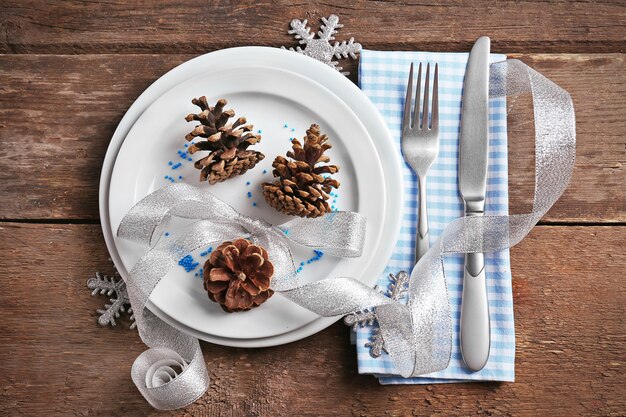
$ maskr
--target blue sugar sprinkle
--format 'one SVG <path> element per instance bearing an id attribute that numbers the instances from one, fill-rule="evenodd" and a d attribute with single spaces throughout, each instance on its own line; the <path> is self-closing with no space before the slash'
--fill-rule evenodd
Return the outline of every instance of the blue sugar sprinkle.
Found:
<path id="1" fill-rule="evenodd" d="M 263 172 L 263 174 L 266 174 L 267 172 L 268 171 L 264 169 Z"/>
<path id="2" fill-rule="evenodd" d="M 192 158 L 190 157 L 189 156 L 188 161 L 192 161 Z"/>
<path id="3" fill-rule="evenodd" d="M 256 207 L 257 205 L 257 204 L 255 201 L 252 205 L 254 206 L 252 207 Z"/>
<path id="4" fill-rule="evenodd" d="M 200 275 L 197 273 L 193 274 L 197 277 Z"/>
<path id="5" fill-rule="evenodd" d="M 181 176 L 179 176 L 178 179 L 181 180 L 184 178 Z"/>
<path id="6" fill-rule="evenodd" d="M 184 144 L 184 147 L 187 148 L 188 148 L 188 144 Z"/>
<path id="7" fill-rule="evenodd" d="M 168 177 L 167 175 L 163 178 L 168 179 L 169 179 L 169 175 Z"/>
<path id="8" fill-rule="evenodd" d="M 288 125 L 286 122 L 283 127 L 286 128 L 288 127 Z"/>
<path id="9" fill-rule="evenodd" d="M 169 160 L 168 165 L 172 166 L 170 165 L 173 165 L 173 163 L 174 162 L 170 161 Z"/>
<path id="10" fill-rule="evenodd" d="M 171 234 L 169 232 L 165 232 L 164 236 L 165 235 L 167 237 Z"/>
<path id="11" fill-rule="evenodd" d="M 171 169 L 175 169 L 174 170 L 179 168 L 183 165 L 181 164 L 183 163 L 179 162 L 171 167 L 173 168 Z"/>
<path id="12" fill-rule="evenodd" d="M 194 261 L 193 257 L 190 255 L 188 255 L 179 260 L 178 264 L 184 268 L 185 268 L 186 272 L 190 272 L 194 270 L 198 267 L 199 263 Z"/>
<path id="13" fill-rule="evenodd" d="M 260 129 L 256 132 L 260 134 L 262 133 L 262 130 Z"/>
<path id="14" fill-rule="evenodd" d="M 291 131 L 295 131 L 295 128 L 292 128 Z"/>
<path id="15" fill-rule="evenodd" d="M 247 192 L 247 197 L 250 198 L 252 197 L 252 193 L 251 192 Z"/>
<path id="16" fill-rule="evenodd" d="M 246 184 L 248 186 L 251 184 L 250 181 L 247 181 Z"/>

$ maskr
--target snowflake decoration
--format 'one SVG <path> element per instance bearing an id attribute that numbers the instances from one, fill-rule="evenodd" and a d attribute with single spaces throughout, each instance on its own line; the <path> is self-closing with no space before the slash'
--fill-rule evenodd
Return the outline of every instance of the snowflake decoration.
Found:
<path id="1" fill-rule="evenodd" d="M 116 326 L 115 319 L 120 317 L 120 313 L 128 313 L 132 322 L 130 326 L 131 330 L 137 326 L 134 320 L 134 315 L 130 306 L 130 301 L 124 280 L 120 276 L 116 269 L 113 277 L 96 271 L 95 277 L 90 277 L 87 281 L 87 287 L 92 291 L 91 296 L 98 294 L 105 295 L 110 297 L 115 293 L 114 297 L 110 298 L 109 303 L 105 304 L 103 309 L 96 310 L 100 315 L 97 323 L 103 326 L 109 325 Z"/>
<path id="2" fill-rule="evenodd" d="M 314 33 L 310 33 L 310 29 L 307 25 L 307 19 L 301 21 L 297 19 L 292 20 L 290 24 L 292 29 L 287 32 L 293 34 L 300 44 L 305 45 L 304 50 L 299 46 L 288 50 L 300 53 L 320 61 L 330 66 L 345 75 L 350 73 L 342 71 L 342 67 L 338 66 L 338 62 L 333 60 L 333 58 L 341 59 L 349 56 L 353 59 L 357 59 L 357 55 L 361 50 L 361 44 L 354 42 L 353 36 L 347 41 L 330 43 L 335 39 L 333 35 L 337 33 L 337 29 L 344 27 L 339 22 L 339 17 L 333 14 L 327 18 L 321 17 L 322 23 L 315 39 Z"/>
<path id="3" fill-rule="evenodd" d="M 397 275 L 389 274 L 390 282 L 388 288 L 383 294 L 395 301 L 400 301 L 406 293 L 409 279 L 408 273 L 404 271 L 400 271 Z M 348 315 L 344 319 L 344 323 L 349 326 L 355 331 L 360 327 L 371 326 L 377 321 L 376 317 L 375 310 L 367 309 Z M 377 359 L 383 352 L 388 353 L 380 328 L 375 328 L 369 342 L 365 343 L 365 347 L 370 347 L 370 355 Z"/>

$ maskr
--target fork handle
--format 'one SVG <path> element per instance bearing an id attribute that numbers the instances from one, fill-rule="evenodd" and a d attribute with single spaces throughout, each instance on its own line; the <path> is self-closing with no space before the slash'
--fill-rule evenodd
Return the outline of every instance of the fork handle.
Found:
<path id="1" fill-rule="evenodd" d="M 429 234 L 428 221 L 426 197 L 426 176 L 419 177 L 419 196 L 418 219 L 418 224 L 416 236 L 416 251 L 415 262 L 417 263 L 429 249 Z"/>

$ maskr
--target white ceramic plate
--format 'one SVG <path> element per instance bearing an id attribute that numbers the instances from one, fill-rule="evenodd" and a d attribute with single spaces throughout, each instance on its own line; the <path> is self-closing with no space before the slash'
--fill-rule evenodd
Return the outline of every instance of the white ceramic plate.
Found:
<path id="1" fill-rule="evenodd" d="M 349 276 L 371 283 L 385 265 L 375 256 L 380 245 L 386 208 L 385 190 L 382 167 L 371 139 L 360 121 L 346 105 L 327 89 L 312 80 L 285 70 L 242 63 L 236 68 L 206 72 L 181 83 L 157 99 L 138 119 L 126 137 L 115 163 L 110 185 L 109 211 L 112 227 L 116 230 L 126 212 L 147 194 L 172 182 L 187 182 L 208 190 L 245 215 L 261 218 L 273 224 L 285 223 L 291 218 L 278 212 L 264 202 L 260 184 L 273 180 L 271 165 L 275 155 L 284 155 L 291 147 L 291 137 L 302 137 L 311 123 L 319 124 L 322 132 L 327 133 L 334 147 L 327 152 L 332 162 L 340 166 L 340 172 L 334 175 L 342 184 L 330 200 L 339 209 L 360 212 L 367 220 L 366 238 L 362 257 L 350 259 L 325 256 L 318 260 L 313 250 L 294 244 L 291 248 L 297 264 L 303 264 L 298 275 L 300 283 L 307 283 L 328 277 Z M 207 258 L 206 251 L 202 250 L 190 255 L 198 265 L 191 272 L 181 266 L 170 271 L 161 281 L 150 296 L 150 300 L 159 310 L 178 322 L 197 331 L 221 337 L 240 339 L 271 337 L 294 330 L 320 317 L 277 294 L 261 306 L 245 313 L 229 314 L 207 298 L 199 269 Z M 183 119 L 188 113 L 200 111 L 189 102 L 195 96 L 206 94 L 210 104 L 223 97 L 228 100 L 227 108 L 234 108 L 238 117 L 243 115 L 261 131 L 263 139 L 254 148 L 268 156 L 252 170 L 243 175 L 215 185 L 198 182 L 199 174 L 191 161 L 205 157 L 204 151 L 192 156 L 186 154 L 184 137 L 198 122 L 188 123 Z M 115 237 L 114 241 L 126 270 L 130 269 L 146 251 L 145 247 Z"/>
<path id="2" fill-rule="evenodd" d="M 360 90 L 342 75 L 321 63 L 304 56 L 279 49 L 259 47 L 244 47 L 224 50 L 203 55 L 178 66 L 159 79 L 140 96 L 130 108 L 120 123 L 111 141 L 103 166 L 100 185 L 100 210 L 104 236 L 111 255 L 123 277 L 127 274 L 114 242 L 109 213 L 108 203 L 110 179 L 114 162 L 127 133 L 144 110 L 161 95 L 170 89 L 190 78 L 209 70 L 217 70 L 237 67 L 242 61 L 294 71 L 323 85 L 333 92 L 354 111 L 374 140 L 374 144 L 381 159 L 386 185 L 387 207 L 400 207 L 402 203 L 400 163 L 389 132 L 382 118 L 374 106 Z M 338 318 L 319 318 L 295 330 L 276 336 L 260 338 L 236 339 L 216 336 L 200 332 L 179 323 L 149 303 L 149 308 L 167 322 L 197 337 L 211 342 L 230 346 L 255 347 L 278 345 L 301 339 L 317 332 L 333 323 Z M 382 244 L 376 256 L 384 262 L 389 258 L 398 234 L 400 223 L 399 215 L 388 210 L 381 222 L 383 226 Z M 378 278 L 371 277 L 372 283 Z"/>

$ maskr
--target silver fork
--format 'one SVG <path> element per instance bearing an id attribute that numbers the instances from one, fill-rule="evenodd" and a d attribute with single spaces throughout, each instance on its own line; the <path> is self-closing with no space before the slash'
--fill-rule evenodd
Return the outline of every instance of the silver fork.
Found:
<path id="1" fill-rule="evenodd" d="M 429 250 L 429 232 L 427 216 L 426 193 L 426 176 L 429 169 L 436 158 L 438 152 L 439 142 L 438 124 L 439 120 L 438 91 L 438 64 L 435 64 L 433 86 L 431 122 L 429 126 L 429 93 L 430 63 L 427 65 L 423 101 L 422 116 L 420 120 L 420 106 L 422 66 L 420 62 L 416 88 L 416 100 L 411 121 L 412 86 L 413 82 L 413 64 L 411 64 L 403 116 L 401 145 L 404 158 L 418 177 L 419 197 L 418 222 L 416 237 L 415 263 Z"/>

